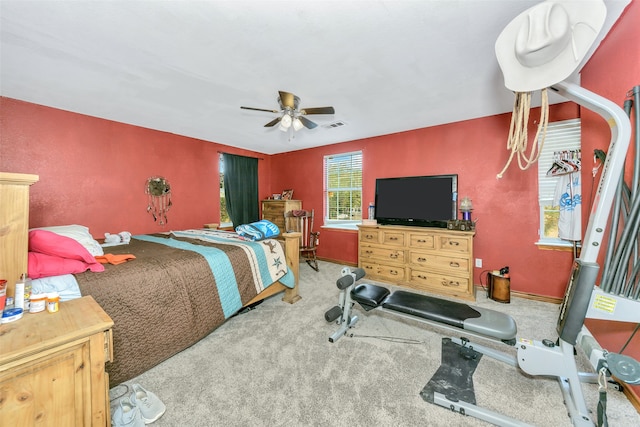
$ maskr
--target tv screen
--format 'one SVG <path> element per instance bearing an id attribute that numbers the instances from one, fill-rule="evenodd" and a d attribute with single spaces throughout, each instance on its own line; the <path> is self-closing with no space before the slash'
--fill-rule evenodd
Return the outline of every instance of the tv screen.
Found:
<path id="1" fill-rule="evenodd" d="M 377 178 L 376 183 L 375 206 L 375 218 L 379 224 L 414 225 L 419 226 L 446 227 L 447 220 L 457 219 L 457 174 L 446 175 L 386 178 Z"/>

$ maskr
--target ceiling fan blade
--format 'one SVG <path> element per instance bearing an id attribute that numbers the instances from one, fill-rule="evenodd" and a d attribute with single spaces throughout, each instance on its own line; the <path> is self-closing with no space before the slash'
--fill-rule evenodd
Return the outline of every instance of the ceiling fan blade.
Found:
<path id="1" fill-rule="evenodd" d="M 246 107 L 242 106 L 239 108 L 244 109 L 258 111 L 270 112 L 274 113 L 278 113 L 281 111 L 277 110 L 269 109 L 265 109 L 250 107 Z"/>
<path id="2" fill-rule="evenodd" d="M 306 128 L 311 129 L 312 129 L 318 126 L 317 124 L 303 116 L 299 116 L 298 118 Z"/>
<path id="3" fill-rule="evenodd" d="M 335 114 L 335 111 L 333 107 L 318 107 L 314 108 L 306 108 L 301 110 L 299 114 L 304 114 L 308 115 L 313 114 Z"/>
<path id="4" fill-rule="evenodd" d="M 264 125 L 264 127 L 272 127 L 279 123 L 281 121 L 281 117 L 279 117 L 275 119 Z"/>
<path id="5" fill-rule="evenodd" d="M 294 110 L 296 106 L 295 105 L 295 97 L 296 96 L 291 93 L 285 92 L 283 91 L 279 91 L 279 93 L 280 101 L 283 107 L 288 107 Z"/>

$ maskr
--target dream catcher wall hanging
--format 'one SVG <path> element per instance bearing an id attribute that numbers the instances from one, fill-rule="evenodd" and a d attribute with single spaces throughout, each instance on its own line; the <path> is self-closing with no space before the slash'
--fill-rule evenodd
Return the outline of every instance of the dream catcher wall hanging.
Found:
<path id="1" fill-rule="evenodd" d="M 145 187 L 145 192 L 148 196 L 148 201 L 147 212 L 153 216 L 154 221 L 158 222 L 159 225 L 164 225 L 168 222 L 167 213 L 172 205 L 171 198 L 171 190 L 169 182 L 163 177 L 152 177 L 147 180 Z"/>

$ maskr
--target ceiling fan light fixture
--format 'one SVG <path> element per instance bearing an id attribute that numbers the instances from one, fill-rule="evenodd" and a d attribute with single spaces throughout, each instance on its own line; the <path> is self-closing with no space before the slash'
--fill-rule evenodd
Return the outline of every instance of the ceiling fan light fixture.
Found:
<path id="1" fill-rule="evenodd" d="M 293 119 L 292 124 L 293 127 L 295 131 L 298 131 L 304 127 L 302 121 L 297 117 Z"/>
<path id="2" fill-rule="evenodd" d="M 316 107 L 301 109 L 299 108 L 300 102 L 300 98 L 289 92 L 279 91 L 279 96 L 277 100 L 281 110 L 273 110 L 260 108 L 240 106 L 241 109 L 279 113 L 279 116 L 264 125 L 265 128 L 271 128 L 278 125 L 281 131 L 286 132 L 292 129 L 292 134 L 304 128 L 313 129 L 317 127 L 317 124 L 306 117 L 308 115 L 320 115 L 335 114 L 335 109 L 332 107 Z"/>
<path id="3" fill-rule="evenodd" d="M 285 132 L 291 127 L 292 123 L 292 119 L 290 115 L 289 114 L 285 114 L 282 118 L 280 122 L 280 126 L 279 127 L 281 131 Z"/>

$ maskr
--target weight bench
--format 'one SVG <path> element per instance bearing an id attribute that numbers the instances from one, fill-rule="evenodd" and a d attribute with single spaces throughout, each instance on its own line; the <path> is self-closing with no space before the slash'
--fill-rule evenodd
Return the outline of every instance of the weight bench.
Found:
<path id="1" fill-rule="evenodd" d="M 365 276 L 364 270 L 358 269 L 351 273 L 343 270 L 343 275 L 336 283 L 341 292 L 340 303 L 325 313 L 325 320 L 332 322 L 340 318 L 339 323 L 342 327 L 328 339 L 333 343 L 348 331 L 357 321 L 357 316 L 351 316 L 351 307 L 355 301 L 366 311 L 380 308 L 430 323 L 435 323 L 445 327 L 461 329 L 473 334 L 492 339 L 500 340 L 506 344 L 514 346 L 516 341 L 517 327 L 513 318 L 506 314 L 483 308 L 470 306 L 466 304 L 401 290 L 392 293 L 386 287 L 370 284 L 360 284 L 356 286 L 354 282 Z"/>
<path id="2" fill-rule="evenodd" d="M 517 327 L 513 318 L 506 314 L 478 307 L 472 307 L 466 304 L 437 298 L 411 292 L 399 290 L 392 293 L 385 287 L 369 284 L 360 284 L 351 291 L 351 298 L 367 311 L 380 307 L 385 309 L 402 313 L 419 318 L 426 321 L 434 322 L 454 327 L 479 334 L 487 337 L 501 340 L 510 345 L 514 345 L 517 331 Z"/>

